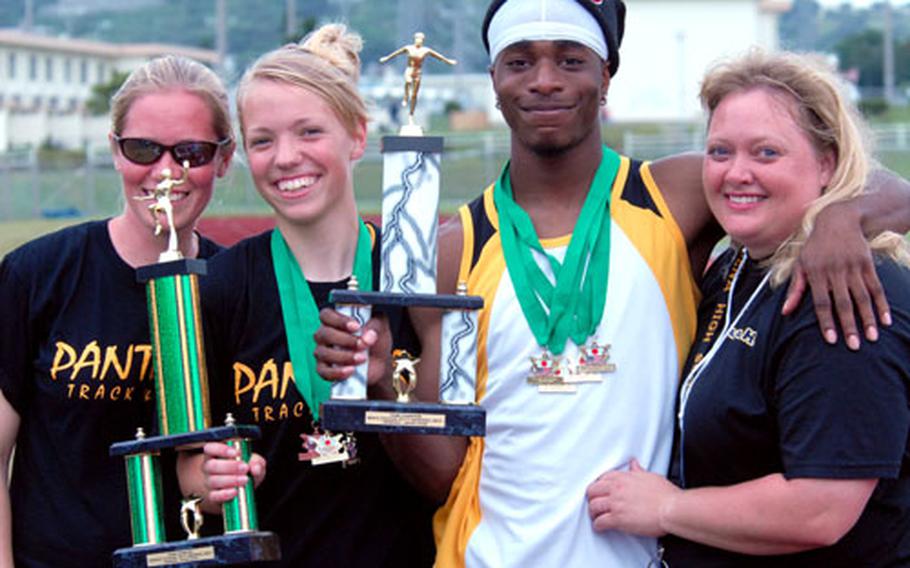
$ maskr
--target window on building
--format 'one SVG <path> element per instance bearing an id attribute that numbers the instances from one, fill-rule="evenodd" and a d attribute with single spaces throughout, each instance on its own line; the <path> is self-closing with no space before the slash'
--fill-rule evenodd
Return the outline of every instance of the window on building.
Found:
<path id="1" fill-rule="evenodd" d="M 84 84 L 88 84 L 88 62 L 84 59 L 80 61 L 80 83 Z"/>
<path id="2" fill-rule="evenodd" d="M 37 80 L 37 76 L 38 72 L 37 70 L 38 64 L 36 55 L 33 54 L 29 56 L 29 80 Z"/>
<path id="3" fill-rule="evenodd" d="M 16 53 L 12 52 L 8 54 L 8 77 L 12 79 L 16 78 L 16 68 L 17 58 Z"/>
<path id="4" fill-rule="evenodd" d="M 59 101 L 58 97 L 54 96 L 51 96 L 48 101 L 48 105 L 51 110 L 57 110 L 58 105 Z"/>
<path id="5" fill-rule="evenodd" d="M 103 62 L 99 62 L 97 65 L 97 82 L 100 83 L 104 82 L 106 79 L 105 75 L 106 71 L 106 68 Z"/>
<path id="6" fill-rule="evenodd" d="M 45 78 L 47 82 L 53 82 L 53 61 L 52 57 L 48 56 L 45 61 Z"/>
<path id="7" fill-rule="evenodd" d="M 42 104 L 42 97 L 39 95 L 37 95 L 33 97 L 33 99 L 32 103 L 34 108 L 40 108 Z"/>
<path id="8" fill-rule="evenodd" d="M 72 60 L 68 58 L 64 59 L 64 81 L 69 84 L 72 80 Z"/>

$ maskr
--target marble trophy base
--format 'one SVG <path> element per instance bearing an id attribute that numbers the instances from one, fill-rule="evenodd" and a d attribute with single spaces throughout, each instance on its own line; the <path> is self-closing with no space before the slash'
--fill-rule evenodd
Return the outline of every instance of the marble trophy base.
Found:
<path id="1" fill-rule="evenodd" d="M 253 531 L 165 543 L 135 546 L 116 550 L 113 556 L 113 564 L 115 568 L 147 568 L 161 566 L 197 567 L 210 566 L 223 566 L 253 562 L 276 560 L 280 558 L 280 549 L 277 535 L 267 532 Z"/>
<path id="2" fill-rule="evenodd" d="M 350 400 L 334 399 L 322 404 L 321 410 L 322 424 L 328 429 L 336 432 L 345 431 L 358 431 L 405 434 L 428 434 L 466 436 L 483 436 L 485 432 L 485 409 L 475 404 L 458 405 L 454 404 L 417 402 L 401 403 L 390 401 Z"/>
<path id="3" fill-rule="evenodd" d="M 350 431 L 360 431 L 407 434 L 429 434 L 463 436 L 485 436 L 486 417 L 484 408 L 475 404 L 464 404 L 416 402 L 402 403 L 391 401 L 332 399 L 322 404 L 320 416 L 324 427 L 335 432 Z M 483 298 L 478 296 L 429 294 L 407 294 L 350 290 L 332 290 L 330 294 L 330 301 L 335 304 L 370 305 L 379 312 L 388 307 L 425 307 L 452 310 L 456 309 L 475 310 L 483 307 Z"/>

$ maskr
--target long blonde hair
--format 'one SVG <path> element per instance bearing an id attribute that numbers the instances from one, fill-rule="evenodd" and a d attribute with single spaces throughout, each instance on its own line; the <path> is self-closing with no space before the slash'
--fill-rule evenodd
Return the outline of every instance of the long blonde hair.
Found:
<path id="1" fill-rule="evenodd" d="M 359 93 L 357 84 L 360 72 L 360 62 L 359 53 L 362 48 L 362 39 L 358 34 L 348 31 L 344 24 L 332 23 L 321 27 L 306 37 L 298 44 L 290 44 L 262 55 L 244 74 L 239 85 L 237 95 L 237 105 L 242 134 L 244 130 L 243 102 L 253 82 L 257 80 L 271 80 L 303 88 L 320 96 L 333 110 L 348 132 L 354 136 L 359 126 L 367 122 L 368 115 L 365 103 Z"/>
<path id="2" fill-rule="evenodd" d="M 778 285 L 790 279 L 796 261 L 820 211 L 829 205 L 849 199 L 865 192 L 870 173 L 876 165 L 870 158 L 871 137 L 867 126 L 854 105 L 846 98 L 841 80 L 832 72 L 831 67 L 816 56 L 786 52 L 771 53 L 760 50 L 752 50 L 744 55 L 715 64 L 708 72 L 701 86 L 700 101 L 709 114 L 709 122 L 719 104 L 727 95 L 755 88 L 768 88 L 794 102 L 795 120 L 811 142 L 819 156 L 831 151 L 837 163 L 830 182 L 822 191 L 822 195 L 810 204 L 798 229 L 782 243 L 767 262 L 772 271 L 771 285 Z M 885 232 L 870 240 L 870 246 L 874 252 L 885 255 L 905 265 L 910 265 L 910 249 L 902 236 L 892 232 Z"/>

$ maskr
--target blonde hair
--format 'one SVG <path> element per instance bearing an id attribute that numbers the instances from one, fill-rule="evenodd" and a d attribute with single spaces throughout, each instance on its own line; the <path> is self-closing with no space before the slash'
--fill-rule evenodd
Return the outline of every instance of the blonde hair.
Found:
<path id="1" fill-rule="evenodd" d="M 846 200 L 864 193 L 870 173 L 875 165 L 870 158 L 871 137 L 868 128 L 855 107 L 845 96 L 842 82 L 822 60 L 815 56 L 785 52 L 771 53 L 754 49 L 744 55 L 715 64 L 708 72 L 701 86 L 700 101 L 709 114 L 709 125 L 714 112 L 725 97 L 734 93 L 763 87 L 781 95 L 793 103 L 794 119 L 811 142 L 819 156 L 830 151 L 836 161 L 835 169 L 828 185 L 822 189 L 822 195 L 811 203 L 803 217 L 801 226 L 782 243 L 766 263 L 772 270 L 771 283 L 776 286 L 787 281 L 791 276 L 795 263 L 820 211 L 829 205 Z M 874 252 L 886 255 L 899 262 L 910 266 L 910 249 L 902 236 L 892 232 L 885 232 L 870 240 L 870 246 Z"/>
<path id="2" fill-rule="evenodd" d="M 184 57 L 170 55 L 150 60 L 132 72 L 111 99 L 111 111 L 112 131 L 116 136 L 122 134 L 130 108 L 137 99 L 147 94 L 172 90 L 184 90 L 201 98 L 211 110 L 213 121 L 213 129 L 219 141 L 233 139 L 231 120 L 227 93 L 221 81 L 214 72 L 202 64 Z"/>
<path id="3" fill-rule="evenodd" d="M 257 80 L 270 80 L 306 89 L 322 98 L 335 113 L 342 124 L 351 135 L 355 134 L 358 128 L 368 120 L 366 105 L 358 90 L 360 67 L 359 53 L 363 44 L 360 35 L 347 30 L 344 24 L 334 23 L 322 26 L 307 36 L 297 44 L 289 44 L 261 56 L 244 74 L 239 85 L 237 95 L 237 107 L 242 133 L 244 132 L 243 103 L 253 82 Z"/>

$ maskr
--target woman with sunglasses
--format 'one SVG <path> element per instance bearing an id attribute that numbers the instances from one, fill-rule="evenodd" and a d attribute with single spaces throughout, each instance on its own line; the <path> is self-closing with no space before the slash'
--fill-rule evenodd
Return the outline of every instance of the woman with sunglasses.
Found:
<path id="1" fill-rule="evenodd" d="M 200 64 L 176 56 L 154 59 L 133 72 L 112 99 L 111 151 L 122 182 L 124 209 L 116 218 L 77 225 L 37 239 L 6 255 L 0 267 L 0 473 L 0 566 L 37 567 L 81 567 L 110 565 L 112 551 L 131 544 L 126 478 L 122 458 L 108 457 L 111 443 L 132 440 L 137 428 L 154 425 L 148 320 L 145 287 L 136 281 L 134 268 L 156 262 L 168 243 L 168 231 L 175 228 L 184 257 L 211 257 L 220 247 L 195 233 L 195 223 L 210 200 L 215 179 L 225 173 L 234 152 L 227 93 L 214 73 Z M 184 181 L 171 190 L 173 228 L 163 216 L 150 216 L 148 204 L 166 169 Z M 13 445 L 16 452 L 9 486 L 6 475 Z M 155 233 L 158 222 L 165 230 Z"/>
<path id="2" fill-rule="evenodd" d="M 346 287 L 353 274 L 362 289 L 375 288 L 379 275 L 378 230 L 359 219 L 354 196 L 353 168 L 366 149 L 367 108 L 357 91 L 361 39 L 338 23 L 321 27 L 299 45 L 292 44 L 263 55 L 245 74 L 238 89 L 238 110 L 245 153 L 256 188 L 275 213 L 277 228 L 243 241 L 215 258 L 201 287 L 209 352 L 210 386 L 213 414 L 231 412 L 239 423 L 255 424 L 262 430 L 252 449 L 262 456 L 251 460 L 254 478 L 261 478 L 265 461 L 269 471 L 255 492 L 261 528 L 278 533 L 282 549 L 281 566 L 407 567 L 432 565 L 431 510 L 396 472 L 376 434 L 326 432 L 319 427 L 319 402 L 328 398 L 330 385 L 315 374 L 313 333 L 319 325 L 318 308 L 326 304 L 329 290 Z M 245 482 L 251 466 L 235 459 L 234 451 L 222 444 L 207 444 L 203 454 L 181 461 L 181 480 L 185 491 L 205 495 L 203 505 L 211 512 L 218 512 L 221 502 L 236 495 L 236 486 Z"/>

